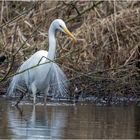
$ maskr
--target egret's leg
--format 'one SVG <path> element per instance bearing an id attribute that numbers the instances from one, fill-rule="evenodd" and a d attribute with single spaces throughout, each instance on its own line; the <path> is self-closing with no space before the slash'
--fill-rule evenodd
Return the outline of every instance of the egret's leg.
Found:
<path id="1" fill-rule="evenodd" d="M 19 106 L 18 105 L 23 98 L 24 96 L 23 92 L 19 99 L 15 105 L 15 106 Z"/>
<path id="2" fill-rule="evenodd" d="M 33 95 L 33 103 L 35 106 L 36 102 L 36 94 L 37 90 L 35 85 L 33 84 L 32 83 L 31 88 Z"/>
<path id="3" fill-rule="evenodd" d="M 44 98 L 44 105 L 46 105 L 47 101 L 46 103 L 47 99 L 47 95 L 49 90 L 49 86 L 48 86 L 45 91 Z"/>
<path id="4" fill-rule="evenodd" d="M 15 106 L 19 106 L 18 105 L 25 95 L 27 94 L 28 90 L 27 88 L 26 91 L 21 93 L 22 94 L 19 99 L 15 105 Z"/>

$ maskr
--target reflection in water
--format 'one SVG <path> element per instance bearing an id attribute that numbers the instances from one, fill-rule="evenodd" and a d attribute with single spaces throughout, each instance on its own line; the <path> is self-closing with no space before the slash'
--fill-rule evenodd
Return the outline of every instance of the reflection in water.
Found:
<path id="1" fill-rule="evenodd" d="M 22 138 L 29 139 L 40 138 L 44 139 L 51 138 L 58 138 L 56 139 L 69 138 L 89 139 L 98 138 L 140 138 L 140 108 L 135 106 L 121 106 L 103 107 L 99 107 L 89 104 L 85 105 L 77 104 L 78 105 L 62 104 L 63 103 L 58 104 L 52 103 L 47 105 L 46 107 L 37 105 L 36 107 L 29 105 L 24 105 L 20 106 L 20 111 L 16 108 L 11 106 L 11 104 L 6 101 L 0 100 L 0 138 L 11 138 L 15 139 L 16 138 L 20 139 Z"/>
<path id="2" fill-rule="evenodd" d="M 55 108 L 50 107 L 38 106 L 34 107 L 25 105 L 25 106 L 22 107 L 22 111 L 23 113 L 21 117 L 20 114 L 22 114 L 18 112 L 16 108 L 9 111 L 8 114 L 9 124 L 12 131 L 16 138 L 49 138 L 58 137 L 62 135 L 61 130 L 62 132 L 61 127 L 63 127 L 65 124 L 65 119 L 67 114 L 60 111 L 55 111 Z"/>

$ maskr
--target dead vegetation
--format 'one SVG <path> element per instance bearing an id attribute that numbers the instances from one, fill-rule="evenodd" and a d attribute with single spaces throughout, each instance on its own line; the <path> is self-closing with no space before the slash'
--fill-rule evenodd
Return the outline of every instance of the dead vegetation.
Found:
<path id="1" fill-rule="evenodd" d="M 1 33 L 0 42 L 0 52 L 6 56 L 6 60 L 0 65 L 0 83 L 3 87 L 7 84 L 8 78 L 11 74 L 16 72 L 16 70 L 21 63 L 36 51 L 42 49 L 47 49 L 48 40 L 47 39 L 47 31 L 52 20 L 56 18 L 61 18 L 65 20 L 69 28 L 74 34 L 78 40 L 77 44 L 73 45 L 70 39 L 62 35 L 58 36 L 57 43 L 58 44 L 57 51 L 57 63 L 59 63 L 71 81 L 70 91 L 73 95 L 76 86 L 81 92 L 97 95 L 125 95 L 130 94 L 135 95 L 139 95 L 140 85 L 139 77 L 140 71 L 140 64 L 139 60 L 140 56 L 140 1 L 62 1 L 47 2 L 43 1 L 33 2 L 14 2 L 2 1 L 0 4 L 0 29 Z"/>

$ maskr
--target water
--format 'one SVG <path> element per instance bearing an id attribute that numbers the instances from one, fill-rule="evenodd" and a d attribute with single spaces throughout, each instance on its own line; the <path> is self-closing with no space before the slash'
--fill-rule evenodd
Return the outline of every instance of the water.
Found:
<path id="1" fill-rule="evenodd" d="M 125 139 L 129 138 L 133 139 L 136 138 L 140 138 L 140 107 L 132 105 L 126 106 L 121 105 L 119 106 L 97 106 L 90 104 L 79 103 L 75 105 L 74 104 L 58 103 L 48 103 L 46 107 L 40 104 L 35 107 L 29 104 L 24 105 L 20 105 L 20 110 L 13 106 L 12 106 L 11 102 L 7 101 L 4 99 L 0 99 L 0 139 L 7 139 L 5 138 L 12 139 L 50 139 L 48 138 L 55 139 L 82 139 L 105 138 L 117 138 L 121 139 L 121 138 Z"/>

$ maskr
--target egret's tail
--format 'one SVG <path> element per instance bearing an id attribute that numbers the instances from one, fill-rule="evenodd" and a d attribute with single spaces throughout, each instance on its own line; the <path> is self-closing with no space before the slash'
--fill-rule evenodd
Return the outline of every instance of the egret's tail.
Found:
<path id="1" fill-rule="evenodd" d="M 51 91 L 53 93 L 54 97 L 68 97 L 68 80 L 66 76 L 59 66 L 57 64 L 53 63 L 50 70 L 49 75 L 50 73 L 50 85 L 49 83 Z"/>
<path id="2" fill-rule="evenodd" d="M 9 87 L 7 91 L 7 96 L 16 97 L 14 96 L 19 96 L 21 95 L 17 92 L 19 88 L 21 91 L 22 90 L 26 90 L 23 88 L 23 81 L 20 73 L 19 75 L 15 75 L 12 79 L 10 83 Z M 22 89 L 20 89 L 21 87 Z"/>

